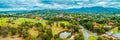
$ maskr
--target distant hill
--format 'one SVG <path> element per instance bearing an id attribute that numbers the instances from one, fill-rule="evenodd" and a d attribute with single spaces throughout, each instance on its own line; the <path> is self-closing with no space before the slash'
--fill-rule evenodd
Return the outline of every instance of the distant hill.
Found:
<path id="1" fill-rule="evenodd" d="M 97 6 L 95 7 L 88 7 L 78 8 L 68 9 L 63 11 L 70 12 L 115 12 L 120 11 L 120 9 L 112 8 L 108 8 Z"/>
<path id="2" fill-rule="evenodd" d="M 33 10 L 15 10 L 13 11 L 0 11 L 0 13 L 18 13 L 25 12 L 29 12 Z"/>
<path id="3" fill-rule="evenodd" d="M 28 12 L 37 13 L 57 13 L 70 12 L 76 13 L 77 12 L 83 12 L 87 13 L 88 12 L 92 12 L 93 14 L 93 12 L 97 13 L 101 13 L 105 12 L 112 13 L 120 12 L 120 9 L 112 8 L 107 8 L 99 6 L 94 6 L 96 7 L 86 7 L 78 8 L 66 9 L 60 9 L 62 10 L 54 9 L 50 9 L 38 10 L 21 10 L 9 11 L 0 11 L 0 15 L 2 13 L 24 13 Z"/>

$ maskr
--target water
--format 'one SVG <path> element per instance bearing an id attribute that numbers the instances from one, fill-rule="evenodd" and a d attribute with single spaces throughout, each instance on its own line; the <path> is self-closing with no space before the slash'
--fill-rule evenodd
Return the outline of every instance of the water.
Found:
<path id="1" fill-rule="evenodd" d="M 66 38 L 72 33 L 67 32 L 63 32 L 59 34 L 61 35 L 58 37 L 62 38 Z"/>

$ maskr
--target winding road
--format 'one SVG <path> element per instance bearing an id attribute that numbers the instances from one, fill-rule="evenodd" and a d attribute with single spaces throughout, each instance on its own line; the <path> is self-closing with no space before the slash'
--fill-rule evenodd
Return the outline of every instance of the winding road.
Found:
<path id="1" fill-rule="evenodd" d="M 91 36 L 97 36 L 97 34 L 92 34 L 94 33 L 90 34 L 89 34 L 85 28 L 83 26 L 79 25 L 79 26 L 82 30 L 84 36 L 84 40 L 88 40 L 88 37 Z"/>

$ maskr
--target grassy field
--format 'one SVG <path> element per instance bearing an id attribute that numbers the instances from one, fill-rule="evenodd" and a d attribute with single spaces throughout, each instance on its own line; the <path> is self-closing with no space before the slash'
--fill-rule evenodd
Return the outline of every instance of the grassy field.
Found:
<path id="1" fill-rule="evenodd" d="M 97 40 L 97 37 L 93 36 L 89 36 L 88 40 Z"/>

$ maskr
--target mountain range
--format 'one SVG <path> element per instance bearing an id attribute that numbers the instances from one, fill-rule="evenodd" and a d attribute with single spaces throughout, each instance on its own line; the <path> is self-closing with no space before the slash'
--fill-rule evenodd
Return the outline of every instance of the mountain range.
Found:
<path id="1" fill-rule="evenodd" d="M 15 10 L 15 11 L 0 11 L 0 13 L 3 13 L 6 12 L 7 13 L 7 12 L 19 12 L 20 13 L 20 12 L 39 12 L 39 11 L 42 12 L 43 11 L 45 12 L 45 10 L 49 11 L 49 10 L 53 12 L 53 11 L 64 11 L 64 12 L 110 12 L 110 13 L 114 13 L 114 12 L 120 12 L 120 9 L 117 9 L 117 8 L 108 8 L 106 7 L 106 8 L 105 7 L 101 7 L 101 6 L 95 6 L 95 7 L 82 7 L 83 8 L 61 9 L 61 10 L 57 10 L 57 9 L 45 9 L 45 10 Z M 52 10 L 53 10 L 53 11 Z"/>
<path id="2" fill-rule="evenodd" d="M 119 12 L 120 10 L 120 9 L 114 8 L 108 8 L 97 6 L 95 7 L 88 7 L 78 8 L 68 9 L 63 11 L 72 12 Z"/>

